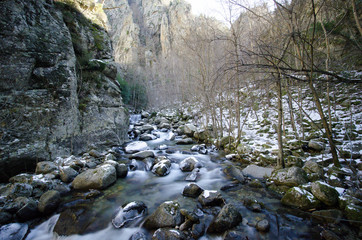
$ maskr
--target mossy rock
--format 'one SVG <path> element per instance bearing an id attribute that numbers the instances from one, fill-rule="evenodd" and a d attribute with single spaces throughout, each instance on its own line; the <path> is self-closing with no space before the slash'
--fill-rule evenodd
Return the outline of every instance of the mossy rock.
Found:
<path id="1" fill-rule="evenodd" d="M 348 220 L 350 220 L 350 223 L 355 226 L 359 227 L 361 226 L 362 218 L 362 206 L 354 205 L 355 204 L 351 204 L 347 205 L 344 211 L 345 214 Z"/>
<path id="2" fill-rule="evenodd" d="M 320 201 L 309 192 L 306 190 L 298 187 L 294 187 L 290 189 L 286 193 L 281 200 L 281 203 L 288 206 L 296 207 L 300 209 L 305 210 L 315 209 L 319 207 L 320 205 Z"/>

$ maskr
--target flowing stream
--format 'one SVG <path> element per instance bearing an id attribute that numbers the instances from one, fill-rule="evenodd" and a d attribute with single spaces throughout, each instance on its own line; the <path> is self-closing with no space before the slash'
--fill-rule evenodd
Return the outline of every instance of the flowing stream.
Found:
<path id="1" fill-rule="evenodd" d="M 189 173 L 181 172 L 178 163 L 189 156 L 194 156 L 202 165 L 196 183 L 205 190 L 218 190 L 228 203 L 234 204 L 242 215 L 243 221 L 235 229 L 250 239 L 319 239 L 320 228 L 306 217 L 303 212 L 282 206 L 279 199 L 265 188 L 253 188 L 246 184 L 240 184 L 226 191 L 221 191 L 220 188 L 232 183 L 221 170 L 226 166 L 232 164 L 222 154 L 211 150 L 207 155 L 190 152 L 191 145 L 176 145 L 174 141 L 168 140 L 170 132 L 156 132 L 161 137 L 147 142 L 150 149 L 154 149 L 162 145 L 168 145 L 168 150 L 154 150 L 156 156 L 162 155 L 168 157 L 172 162 L 170 174 L 164 177 L 157 177 L 150 171 L 144 162 L 135 160 L 131 163 L 132 169 L 124 179 L 118 179 L 115 184 L 103 191 L 103 195 L 93 200 L 86 201 L 82 204 L 87 211 L 92 213 L 87 233 L 80 235 L 73 235 L 65 237 L 58 237 L 52 232 L 59 215 L 55 215 L 33 229 L 26 238 L 27 240 L 58 239 L 81 240 L 127 240 L 136 232 L 143 231 L 151 237 L 152 233 L 142 229 L 142 222 L 138 222 L 135 226 L 117 229 L 112 226 L 111 221 L 113 215 L 118 207 L 132 201 L 142 201 L 147 205 L 149 215 L 163 202 L 173 200 L 178 201 L 182 208 L 192 211 L 200 211 L 197 199 L 185 197 L 180 193 L 189 182 L 184 180 Z M 254 200 L 262 204 L 262 211 L 254 212 L 243 205 L 246 198 Z M 266 218 L 270 224 L 270 230 L 266 233 L 259 233 L 255 227 L 256 222 Z M 223 239 L 223 235 L 210 235 L 206 234 L 200 239 Z M 69 206 L 79 200 L 71 196 L 63 206 Z M 139 120 L 139 116 L 131 116 L 131 126 Z M 211 218 L 207 222 L 211 222 L 212 216 L 204 214 L 204 218 Z M 120 162 L 129 160 L 121 157 Z"/>

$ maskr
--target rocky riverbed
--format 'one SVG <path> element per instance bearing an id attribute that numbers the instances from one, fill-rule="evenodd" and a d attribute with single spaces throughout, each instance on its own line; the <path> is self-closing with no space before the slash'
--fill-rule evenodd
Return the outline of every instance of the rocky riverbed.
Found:
<path id="1" fill-rule="evenodd" d="M 301 165 L 275 171 L 272 167 L 258 166 L 250 162 L 245 163 L 235 154 L 225 154 L 222 140 L 218 142 L 210 142 L 207 131 L 196 127 L 191 121 L 187 121 L 178 115 L 168 116 L 145 113 L 141 115 L 132 115 L 129 134 L 132 141 L 121 147 L 115 147 L 104 152 L 99 152 L 95 149 L 80 156 L 59 157 L 53 162 L 38 162 L 35 173 L 23 173 L 9 179 L 9 183 L 1 185 L 0 212 L 0 239 L 58 239 L 58 236 L 67 236 L 60 239 L 190 239 L 359 239 L 361 235 L 361 197 L 358 191 L 353 192 L 344 187 L 343 176 L 350 173 L 344 169 L 336 171 L 336 182 L 342 183 L 340 188 L 332 186 L 323 179 L 325 169 L 322 164 L 312 160 Z"/>

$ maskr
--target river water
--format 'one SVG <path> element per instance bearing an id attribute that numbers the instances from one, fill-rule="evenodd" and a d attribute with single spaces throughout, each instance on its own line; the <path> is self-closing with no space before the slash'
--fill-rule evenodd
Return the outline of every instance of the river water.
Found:
<path id="1" fill-rule="evenodd" d="M 168 150 L 154 150 L 155 154 L 167 156 L 172 162 L 170 174 L 164 177 L 158 177 L 148 170 L 146 164 L 141 161 L 133 160 L 134 170 L 129 172 L 126 178 L 117 180 L 115 184 L 105 190 L 101 196 L 84 204 L 84 208 L 92 215 L 87 232 L 80 235 L 75 235 L 58 237 L 52 232 L 59 215 L 55 215 L 32 230 L 26 239 L 31 240 L 65 239 L 74 240 L 127 240 L 136 232 L 143 231 L 151 236 L 153 234 L 141 228 L 141 221 L 135 226 L 118 229 L 114 228 L 111 223 L 112 217 L 119 206 L 132 201 L 142 201 L 147 205 L 149 214 L 153 212 L 162 202 L 173 200 L 178 201 L 182 208 L 192 211 L 201 211 L 198 207 L 197 200 L 182 196 L 182 191 L 189 182 L 184 180 L 189 173 L 181 172 L 178 163 L 189 156 L 193 156 L 203 164 L 196 182 L 200 187 L 206 190 L 219 190 L 227 203 L 232 203 L 240 212 L 244 220 L 235 229 L 248 239 L 319 239 L 320 228 L 306 217 L 303 212 L 282 206 L 278 197 L 265 188 L 253 188 L 244 183 L 225 191 L 220 191 L 221 187 L 232 183 L 221 170 L 231 163 L 220 153 L 211 150 L 207 155 L 190 152 L 191 145 L 176 145 L 174 141 L 168 140 L 170 132 L 157 132 L 160 137 L 147 143 L 150 149 L 154 149 L 161 145 L 168 145 Z M 244 206 L 244 199 L 251 199 L 261 203 L 263 209 L 259 212 L 253 212 Z M 263 233 L 258 232 L 254 226 L 256 222 L 266 218 L 270 224 L 270 231 Z M 222 235 L 206 235 L 200 239 L 223 239 Z M 77 200 L 71 195 L 68 200 L 68 205 Z M 204 222 L 210 222 L 212 217 L 205 213 L 204 217 L 209 219 Z M 139 120 L 138 117 L 133 116 L 131 120 L 131 126 L 134 119 Z M 119 161 L 130 161 L 125 158 L 120 158 Z"/>

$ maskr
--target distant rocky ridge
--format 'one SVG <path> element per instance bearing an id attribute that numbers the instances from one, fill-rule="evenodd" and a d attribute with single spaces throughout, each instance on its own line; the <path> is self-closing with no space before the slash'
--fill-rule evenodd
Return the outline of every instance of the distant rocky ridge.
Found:
<path id="1" fill-rule="evenodd" d="M 128 127 L 128 119 L 116 80 L 118 65 L 114 62 L 111 42 L 106 31 L 107 19 L 100 4 L 93 1 L 79 0 L 64 0 L 60 1 L 40 0 L 6 0 L 0 2 L 0 155 L 0 181 L 7 181 L 10 176 L 25 170 L 34 170 L 36 162 L 44 160 L 53 160 L 58 156 L 74 154 L 79 154 L 93 147 L 97 148 L 106 145 L 110 146 L 121 143 Z"/>
<path id="2" fill-rule="evenodd" d="M 104 10 L 108 17 L 109 21 L 109 30 L 114 45 L 116 61 L 122 64 L 126 67 L 152 67 L 153 63 L 160 60 L 158 58 L 167 58 L 172 48 L 177 49 L 183 32 L 189 26 L 189 22 L 193 19 L 191 12 L 191 5 L 182 0 L 151 0 L 147 1 L 139 0 L 107 0 L 104 4 Z"/>

